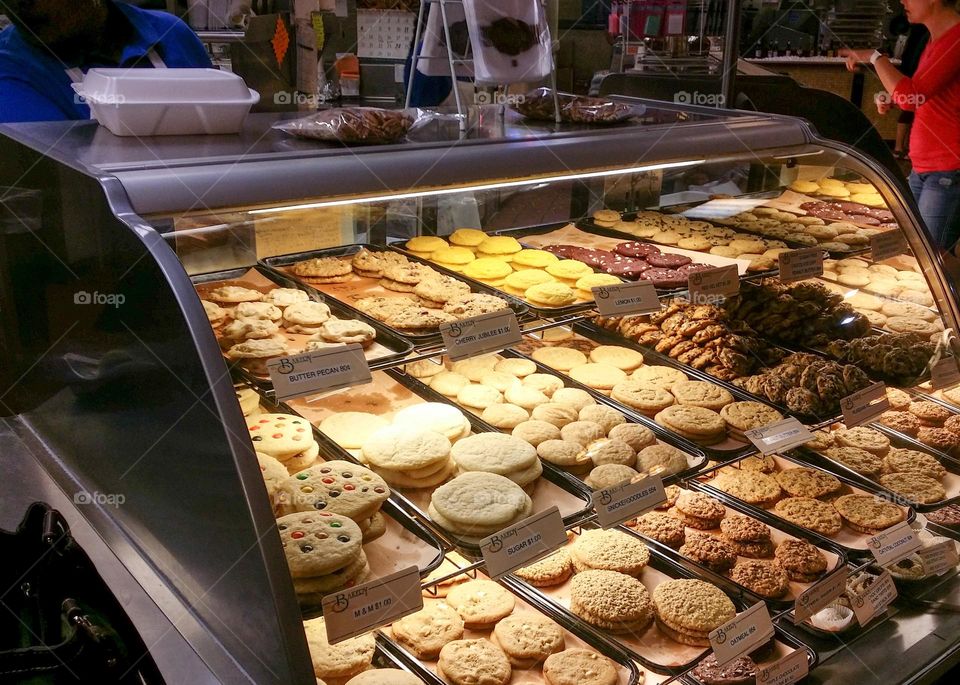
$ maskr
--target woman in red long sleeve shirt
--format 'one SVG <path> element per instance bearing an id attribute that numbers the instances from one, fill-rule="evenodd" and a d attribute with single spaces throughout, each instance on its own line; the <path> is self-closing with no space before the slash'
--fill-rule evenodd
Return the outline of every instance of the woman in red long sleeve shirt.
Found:
<path id="1" fill-rule="evenodd" d="M 851 50 L 846 52 L 848 69 L 855 70 L 858 64 L 868 61 L 874 65 L 885 89 L 892 93 L 892 102 L 902 109 L 916 112 L 910 143 L 910 156 L 913 168 L 909 181 L 928 231 L 934 243 L 944 250 L 952 250 L 960 239 L 960 13 L 957 8 L 958 0 L 901 0 L 909 22 L 925 25 L 930 33 L 930 39 L 921 57 L 916 71 L 912 77 L 904 76 L 886 57 L 876 51 Z"/>

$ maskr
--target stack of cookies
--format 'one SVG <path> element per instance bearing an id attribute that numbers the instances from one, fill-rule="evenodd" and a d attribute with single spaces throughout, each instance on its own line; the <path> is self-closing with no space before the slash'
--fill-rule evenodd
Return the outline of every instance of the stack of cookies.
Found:
<path id="1" fill-rule="evenodd" d="M 303 622 L 315 674 L 319 682 L 343 682 L 371 669 L 376 647 L 374 633 L 369 633 L 334 644 L 329 643 L 325 626 L 325 621 L 322 617 Z"/>
<path id="2" fill-rule="evenodd" d="M 905 324 L 902 328 L 912 328 L 912 330 L 881 335 L 869 336 L 850 341 L 835 341 L 827 345 L 826 349 L 828 353 L 844 363 L 853 364 L 871 376 L 897 386 L 908 386 L 914 384 L 925 371 L 936 349 L 935 341 L 939 340 L 942 330 L 942 323 L 928 324 L 924 323 L 913 325 Z"/>
<path id="3" fill-rule="evenodd" d="M 528 443 L 517 437 L 501 433 L 481 433 L 464 438 L 457 442 L 450 452 L 459 474 L 474 472 L 493 473 L 504 477 L 528 491 L 532 491 L 532 486 L 542 473 L 542 466 L 536 450 Z"/>
<path id="4" fill-rule="evenodd" d="M 444 482 L 455 473 L 456 467 L 451 458 L 451 447 L 471 433 L 471 424 L 460 410 L 442 403 L 424 402 L 405 407 L 394 414 L 392 423 L 385 425 L 381 423 L 376 429 L 358 441 L 361 448 L 359 458 L 366 463 L 389 484 L 403 488 L 425 488 L 434 487 Z"/>
<path id="5" fill-rule="evenodd" d="M 276 509 L 280 515 L 302 512 L 329 512 L 348 517 L 356 523 L 362 533 L 364 542 L 370 542 L 385 533 L 385 520 L 379 510 L 390 494 L 388 484 L 375 473 L 361 466 L 343 461 L 328 461 L 299 472 L 283 481 L 278 488 L 276 499 Z"/>
<path id="6" fill-rule="evenodd" d="M 256 414 L 260 413 L 260 396 L 255 389 L 247 387 L 236 387 L 235 394 L 244 417 L 250 417 Z"/>
<path id="7" fill-rule="evenodd" d="M 522 488 L 507 477 L 495 473 L 479 472 L 466 472 L 433 491 L 428 509 L 429 516 L 437 525 L 458 536 L 473 538 L 482 538 L 493 534 L 531 515 L 533 508 L 532 501 Z"/>
<path id="8" fill-rule="evenodd" d="M 727 436 L 727 424 L 718 412 L 703 407 L 688 405 L 671 405 L 657 413 L 654 418 L 658 424 L 679 435 L 700 445 L 713 445 L 724 441 Z"/>
<path id="9" fill-rule="evenodd" d="M 282 463 L 290 474 L 295 474 L 315 464 L 319 455 L 320 448 L 313 436 L 311 423 L 296 415 L 267 413 L 251 416 L 248 420 L 247 428 L 256 451 L 274 458 Z"/>
<path id="10" fill-rule="evenodd" d="M 658 626 L 662 631 L 673 639 L 684 644 L 706 647 L 710 646 L 708 634 L 736 616 L 736 609 L 729 597 L 716 587 L 703 581 L 697 580 L 678 579 L 666 581 L 657 585 L 652 594 L 652 599 Z"/>
<path id="11" fill-rule="evenodd" d="M 649 593 L 643 583 L 630 575 L 610 570 L 587 570 L 575 575 L 570 585 L 570 610 L 589 624 L 612 633 L 642 634 L 653 622 L 654 612 Z"/>
<path id="12" fill-rule="evenodd" d="M 324 596 L 337 590 L 363 583 L 370 574 L 369 562 L 362 548 L 362 534 L 358 525 L 348 517 L 326 512 L 308 512 L 284 515 L 276 521 L 282 544 L 298 598 L 302 604 L 318 605 Z"/>
<path id="13" fill-rule="evenodd" d="M 862 426 L 851 429 L 843 429 L 818 434 L 816 445 L 807 445 L 829 458 L 866 477 L 873 479 L 886 488 L 912 502 L 931 504 L 944 500 L 948 496 L 942 482 L 948 472 L 937 457 L 931 454 L 917 450 L 893 447 L 888 436 L 872 428 Z M 910 405 L 917 412 L 930 416 L 939 416 L 940 411 L 949 412 L 939 405 L 931 402 L 914 402 Z M 941 431 L 953 435 L 947 428 L 920 427 L 917 431 Z M 915 412 L 906 414 L 915 418 Z M 897 417 L 899 423 L 906 420 Z"/>

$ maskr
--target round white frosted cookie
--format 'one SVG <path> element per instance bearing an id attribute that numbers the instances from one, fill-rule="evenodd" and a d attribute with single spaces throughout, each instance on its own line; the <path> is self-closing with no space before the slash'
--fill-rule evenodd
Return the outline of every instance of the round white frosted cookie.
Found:
<path id="1" fill-rule="evenodd" d="M 374 414 L 363 412 L 341 412 L 329 416 L 322 420 L 319 426 L 320 430 L 340 446 L 346 449 L 360 449 L 366 440 L 373 435 L 376 431 L 389 425 L 388 421 L 382 417 Z"/>

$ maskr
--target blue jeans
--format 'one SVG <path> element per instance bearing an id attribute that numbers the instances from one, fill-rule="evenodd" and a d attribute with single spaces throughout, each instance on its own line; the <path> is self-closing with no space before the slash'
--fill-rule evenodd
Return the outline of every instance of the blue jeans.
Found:
<path id="1" fill-rule="evenodd" d="M 919 207 L 920 213 L 934 246 L 950 251 L 960 239 L 960 170 L 946 172 L 911 173 L 909 177 L 909 185 Z"/>

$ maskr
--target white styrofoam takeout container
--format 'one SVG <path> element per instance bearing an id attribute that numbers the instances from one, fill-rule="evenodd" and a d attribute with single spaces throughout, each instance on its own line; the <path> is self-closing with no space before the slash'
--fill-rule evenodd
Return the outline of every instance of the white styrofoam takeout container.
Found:
<path id="1" fill-rule="evenodd" d="M 248 88 L 242 78 L 232 73 L 211 69 L 120 69 L 94 68 L 87 72 L 82 83 L 73 83 L 72 87 L 88 106 L 99 123 L 118 136 L 188 135 L 193 134 L 225 134 L 238 133 L 250 108 L 261 99 L 257 92 Z"/>

